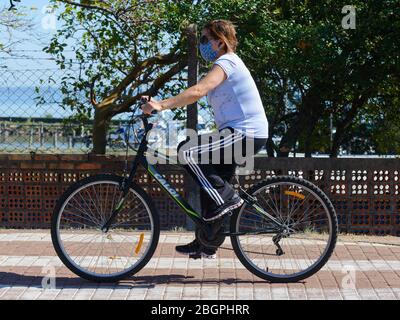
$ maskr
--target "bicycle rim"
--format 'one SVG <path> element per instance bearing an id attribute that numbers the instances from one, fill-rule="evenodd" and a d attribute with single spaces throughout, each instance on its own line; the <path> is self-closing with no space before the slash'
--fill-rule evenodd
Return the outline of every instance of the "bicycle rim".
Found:
<path id="1" fill-rule="evenodd" d="M 268 279 L 282 280 L 299 279 L 307 277 L 321 268 L 330 254 L 333 237 L 335 231 L 332 217 L 327 204 L 318 193 L 318 189 L 309 187 L 304 184 L 291 181 L 281 181 L 268 184 L 256 190 L 253 194 L 257 197 L 259 206 L 283 223 L 287 223 L 290 228 L 298 231 L 282 239 L 278 242 L 283 252 L 279 252 L 279 248 L 274 244 L 273 237 L 278 234 L 242 235 L 236 237 L 239 250 L 246 263 L 258 274 Z M 238 213 L 235 228 L 237 232 L 245 231 L 249 232 L 272 228 L 273 224 L 252 208 L 244 205 Z"/>
<path id="2" fill-rule="evenodd" d="M 119 189 L 119 182 L 111 180 L 101 180 L 92 182 L 79 187 L 70 194 L 61 206 L 56 224 L 58 241 L 60 249 L 70 265 L 80 273 L 93 278 L 115 278 L 128 274 L 137 267 L 146 256 L 151 247 L 155 230 L 153 217 L 149 206 L 140 194 L 131 188 L 128 193 L 123 207 L 107 233 L 100 230 L 102 226 L 118 203 L 122 193 Z"/>

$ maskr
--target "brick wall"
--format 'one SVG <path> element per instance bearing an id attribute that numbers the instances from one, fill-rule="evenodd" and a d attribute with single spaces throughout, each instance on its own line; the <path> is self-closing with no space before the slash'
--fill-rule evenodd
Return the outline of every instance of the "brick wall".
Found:
<path id="1" fill-rule="evenodd" d="M 37 155 L 33 158 L 29 155 L 0 155 L 0 226 L 16 228 L 45 228 L 49 227 L 50 218 L 57 199 L 72 183 L 87 176 L 99 173 L 111 173 L 122 175 L 124 166 L 124 157 L 89 155 Z M 170 198 L 160 191 L 159 187 L 148 175 L 144 170 L 140 169 L 137 173 L 135 179 L 140 184 L 145 186 L 160 212 L 161 223 L 164 228 L 186 225 L 186 216 Z M 184 173 L 181 169 L 167 165 L 160 168 L 160 172 L 167 175 L 166 176 L 177 190 L 184 194 Z M 132 162 L 134 157 L 130 157 L 128 162 Z"/>
<path id="2" fill-rule="evenodd" d="M 272 175 L 290 174 L 302 177 L 318 185 L 331 199 L 337 212 L 341 230 L 346 232 L 400 235 L 400 159 L 379 159 L 273 158 L 256 157 L 254 174 L 241 177 L 241 184 L 246 188 L 260 180 Z M 47 228 L 56 200 L 70 184 L 87 176 L 99 173 L 109 173 L 122 174 L 124 163 L 124 156 L 74 155 L 12 155 L 0 155 L 0 226 L 18 228 Z M 139 170 L 135 178 L 136 182 L 144 186 L 155 202 L 160 214 L 162 227 L 166 229 L 186 225 L 187 217 L 175 204 L 143 170 Z M 185 197 L 185 183 L 189 176 L 179 167 L 164 164 L 158 168 L 180 193 Z M 129 163 L 134 159 L 130 156 Z"/>

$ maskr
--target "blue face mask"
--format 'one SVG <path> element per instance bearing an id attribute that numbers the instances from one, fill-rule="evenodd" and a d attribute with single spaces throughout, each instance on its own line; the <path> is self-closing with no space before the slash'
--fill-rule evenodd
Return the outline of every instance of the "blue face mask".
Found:
<path id="1" fill-rule="evenodd" d="M 200 44 L 200 53 L 204 60 L 209 61 L 214 61 L 217 57 L 217 55 L 218 53 L 212 49 L 212 46 L 211 41 L 209 41 L 205 44 Z"/>

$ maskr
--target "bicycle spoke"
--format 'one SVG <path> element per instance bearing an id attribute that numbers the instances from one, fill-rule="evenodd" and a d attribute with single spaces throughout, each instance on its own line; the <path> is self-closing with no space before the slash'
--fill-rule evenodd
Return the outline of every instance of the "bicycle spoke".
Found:
<path id="1" fill-rule="evenodd" d="M 107 233 L 102 231 L 100 220 L 105 221 L 115 207 L 121 194 L 118 189 L 118 183 L 100 182 L 86 185 L 79 188 L 69 199 L 60 215 L 58 231 L 62 245 L 62 249 L 65 254 L 82 272 L 104 277 L 110 277 L 133 268 L 142 259 L 148 245 L 150 245 L 153 232 L 153 224 L 144 201 L 134 192 L 130 188 L 126 197 L 123 209 L 118 213 L 114 222 Z M 143 246 L 140 254 L 135 254 L 135 250 Z"/>
<path id="2" fill-rule="evenodd" d="M 80 209 L 78 209 L 77 207 L 75 208 L 83 214 L 87 216 L 93 223 L 99 225 L 99 222 L 94 216 L 87 213 L 86 212 L 84 208 L 79 204 L 77 200 L 73 198 L 73 201 L 78 205 Z M 89 210 L 91 213 L 90 207 Z M 83 200 L 81 196 L 79 195 L 81 198 Z M 71 205 L 70 203 L 67 205 Z"/>
<path id="3" fill-rule="evenodd" d="M 88 192 L 86 188 L 84 189 L 86 193 L 87 195 L 88 193 L 91 202 L 92 202 L 94 206 L 96 211 L 97 211 L 97 213 L 101 220 L 101 215 L 98 210 L 98 208 L 89 192 Z M 104 221 L 100 221 L 101 224 Z"/>
<path id="4" fill-rule="evenodd" d="M 302 203 L 306 203 L 306 201 L 305 201 L 308 196 L 312 195 L 312 193 L 309 193 L 306 198 L 302 201 Z M 295 209 L 297 210 L 294 210 L 293 214 L 294 216 L 294 212 L 298 210 L 297 209 L 301 206 L 299 206 Z M 318 200 L 316 199 L 315 199 L 311 202 L 313 203 Z M 305 213 L 304 211 L 303 216 Z"/>
<path id="5" fill-rule="evenodd" d="M 307 214 L 307 212 L 306 210 L 300 218 L 299 221 L 300 221 L 305 218 L 307 217 L 306 212 Z M 311 213 L 315 211 L 316 208 L 312 209 L 312 211 L 308 212 L 308 217 L 309 216 L 311 216 Z"/>
<path id="6" fill-rule="evenodd" d="M 96 200 L 99 205 L 99 211 L 98 209 L 102 222 L 105 221 L 105 216 L 103 216 L 103 212 L 101 206 L 101 201 L 100 201 L 96 191 L 93 185 L 92 184 L 92 188 L 94 192 Z M 96 207 L 97 209 L 97 206 Z"/>
<path id="7" fill-rule="evenodd" d="M 90 207 L 83 198 L 81 194 L 79 192 L 78 194 L 81 199 L 85 204 L 86 207 L 87 205 L 88 210 L 89 211 L 93 214 L 91 216 L 88 214 L 87 213 L 88 216 L 94 219 L 95 223 L 99 226 L 100 226 L 100 222 L 93 213 L 93 212 L 90 208 Z M 77 200 L 74 199 L 74 202 L 75 200 L 77 204 L 78 203 Z M 83 208 L 82 208 L 83 210 L 85 209 Z M 81 212 L 84 213 L 84 212 L 85 211 Z"/>
<path id="8" fill-rule="evenodd" d="M 330 222 L 329 213 L 324 207 L 322 198 L 317 196 L 304 185 L 297 185 L 290 182 L 281 181 L 268 184 L 253 192 L 258 201 L 258 205 L 265 210 L 272 210 L 273 216 L 282 222 L 283 228 L 277 230 L 273 233 L 263 233 L 269 231 L 273 225 L 271 219 L 266 216 L 257 215 L 256 211 L 244 206 L 238 214 L 236 232 L 241 233 L 236 238 L 241 254 L 249 264 L 270 278 L 293 277 L 304 274 L 309 270 L 314 269 L 327 249 L 330 239 L 329 235 L 332 231 Z M 285 191 L 300 193 L 305 197 L 297 197 Z M 298 181 L 294 178 L 290 177 L 286 179 Z M 273 242 L 279 243 L 280 247 Z"/>

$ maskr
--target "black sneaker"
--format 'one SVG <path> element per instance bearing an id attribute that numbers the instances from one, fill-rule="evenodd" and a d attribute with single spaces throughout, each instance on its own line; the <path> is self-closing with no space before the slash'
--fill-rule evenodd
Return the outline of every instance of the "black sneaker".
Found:
<path id="1" fill-rule="evenodd" d="M 209 248 L 203 247 L 201 251 L 201 254 L 202 258 L 209 259 L 216 259 L 216 249 Z"/>
<path id="2" fill-rule="evenodd" d="M 189 243 L 189 244 L 177 246 L 175 248 L 178 253 L 182 254 L 187 255 L 191 258 L 195 259 L 202 258 L 211 259 L 215 259 L 216 257 L 216 249 L 214 249 L 203 247 L 196 239 Z"/>
<path id="3" fill-rule="evenodd" d="M 209 213 L 209 216 L 202 218 L 206 221 L 212 221 L 220 218 L 224 215 L 230 211 L 235 209 L 241 206 L 244 202 L 245 201 L 241 198 L 235 193 L 232 198 L 226 201 L 214 211 Z"/>
<path id="4" fill-rule="evenodd" d="M 178 253 L 186 255 L 193 255 L 200 252 L 201 246 L 199 242 L 196 239 L 189 243 L 190 244 L 176 246 L 175 249 Z"/>

